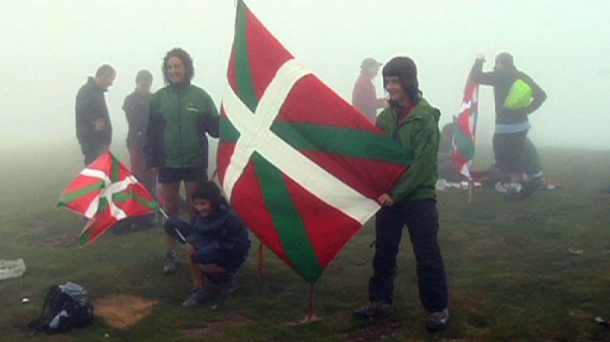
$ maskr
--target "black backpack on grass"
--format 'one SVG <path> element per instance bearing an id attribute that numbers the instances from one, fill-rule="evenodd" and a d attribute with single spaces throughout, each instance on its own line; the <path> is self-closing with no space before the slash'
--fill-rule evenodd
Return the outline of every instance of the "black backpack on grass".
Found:
<path id="1" fill-rule="evenodd" d="M 65 333 L 70 331 L 74 328 L 78 328 L 86 326 L 93 322 L 94 310 L 93 306 L 87 301 L 87 292 L 82 286 L 69 282 L 64 285 L 52 285 L 47 292 L 41 312 L 38 318 L 29 323 L 29 328 L 33 334 L 42 331 L 50 333 L 54 332 L 61 333 Z"/>

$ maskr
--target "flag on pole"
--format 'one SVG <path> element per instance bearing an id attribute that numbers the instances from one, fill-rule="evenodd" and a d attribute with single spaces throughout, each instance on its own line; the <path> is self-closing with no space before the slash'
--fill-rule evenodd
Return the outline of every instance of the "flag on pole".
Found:
<path id="1" fill-rule="evenodd" d="M 313 284 L 344 245 L 380 207 L 375 199 L 389 190 L 411 162 L 412 156 L 323 83 L 289 53 L 267 30 L 242 2 L 238 0 L 234 41 L 227 73 L 228 85 L 223 97 L 220 122 L 221 130 L 218 151 L 218 172 L 221 183 L 232 206 L 262 242 L 307 281 Z"/>
<path id="2" fill-rule="evenodd" d="M 83 245 L 91 243 L 119 221 L 125 218 L 152 213 L 160 207 L 150 193 L 112 153 L 108 152 L 98 158 L 78 175 L 65 190 L 59 199 L 58 206 L 65 207 L 89 219 L 79 238 L 79 243 Z"/>
<path id="3" fill-rule="evenodd" d="M 453 161 L 457 171 L 470 181 L 474 180 L 471 171 L 472 162 L 475 153 L 476 129 L 478 113 L 478 93 L 479 85 L 469 79 L 464 90 L 464 95 L 459 115 L 456 120 L 456 124 L 453 139 Z"/>

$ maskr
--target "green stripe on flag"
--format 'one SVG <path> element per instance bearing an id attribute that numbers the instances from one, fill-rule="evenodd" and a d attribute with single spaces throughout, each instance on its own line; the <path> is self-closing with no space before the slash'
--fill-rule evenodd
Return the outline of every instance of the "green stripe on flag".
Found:
<path id="1" fill-rule="evenodd" d="M 239 132 L 233 125 L 227 117 L 221 116 L 220 119 L 220 129 L 221 133 L 220 140 L 223 142 L 236 143 L 240 136 Z"/>
<path id="2" fill-rule="evenodd" d="M 261 186 L 263 197 L 271 215 L 275 227 L 283 246 L 285 253 L 297 272 L 307 281 L 311 283 L 315 283 L 323 270 L 318 260 L 313 247 L 307 233 L 306 228 L 291 198 L 284 180 L 283 175 L 278 169 L 262 157 L 256 152 L 252 157 Z"/>
<path id="3" fill-rule="evenodd" d="M 113 156 L 111 160 L 112 161 L 112 165 L 111 182 L 114 183 L 118 181 L 119 181 L 119 177 L 120 163 L 117 158 Z"/>
<path id="4" fill-rule="evenodd" d="M 159 207 L 158 203 L 157 202 L 153 200 L 151 201 L 144 198 L 138 195 L 137 193 L 133 192 L 121 192 L 113 195 L 113 201 L 118 203 L 123 202 L 125 202 L 133 199 L 134 200 L 138 203 L 143 205 L 152 209 L 158 209 Z"/>
<path id="5" fill-rule="evenodd" d="M 82 246 L 86 245 L 89 239 L 89 237 L 92 231 L 94 226 L 92 226 L 82 233 L 80 237 L 79 238 L 79 245 Z"/>
<path id="6" fill-rule="evenodd" d="M 239 97 L 250 110 L 254 113 L 258 104 L 258 99 L 254 90 L 250 66 L 250 62 L 248 58 L 247 23 L 247 18 L 248 10 L 243 1 L 240 1 L 238 5 L 236 21 L 234 51 L 235 60 L 234 71 L 235 69 L 237 87 L 236 92 Z"/>
<path id="7" fill-rule="evenodd" d="M 473 159 L 475 151 L 475 147 L 473 142 L 465 134 L 458 130 L 456 130 L 454 138 L 457 150 L 460 153 L 468 160 Z"/>
<path id="8" fill-rule="evenodd" d="M 67 206 L 69 202 L 91 193 L 92 192 L 97 191 L 103 187 L 104 183 L 105 182 L 101 181 L 80 189 L 71 193 L 66 195 L 63 197 L 59 199 L 58 206 Z"/>
<path id="9" fill-rule="evenodd" d="M 106 197 L 100 197 L 98 207 L 97 213 L 102 213 L 109 207 L 109 203 Z"/>
<path id="10" fill-rule="evenodd" d="M 307 124 L 294 123 L 279 121 L 275 121 L 270 129 L 274 132 L 290 145 L 299 150 L 308 150 L 340 155 L 348 157 L 368 159 L 409 166 L 413 160 L 413 156 L 396 144 L 391 143 L 390 138 L 376 133 L 348 128 Z"/>

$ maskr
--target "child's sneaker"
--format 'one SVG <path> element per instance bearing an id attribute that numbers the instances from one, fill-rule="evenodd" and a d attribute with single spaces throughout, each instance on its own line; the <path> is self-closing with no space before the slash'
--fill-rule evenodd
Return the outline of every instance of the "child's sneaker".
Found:
<path id="1" fill-rule="evenodd" d="M 180 266 L 180 262 L 177 258 L 176 253 L 173 249 L 172 251 L 167 251 L 163 270 L 164 274 L 170 274 L 174 273 L 178 270 Z"/>
<path id="2" fill-rule="evenodd" d="M 230 276 L 229 277 L 225 282 L 220 285 L 220 290 L 221 294 L 227 296 L 233 294 L 237 289 L 237 276 L 234 274 Z"/>
<path id="3" fill-rule="evenodd" d="M 213 297 L 204 289 L 196 289 L 192 291 L 190 296 L 182 303 L 182 307 L 188 308 L 192 308 L 197 307 L 201 305 L 205 302 L 211 299 Z"/>
<path id="4" fill-rule="evenodd" d="M 380 302 L 372 302 L 367 305 L 361 308 L 354 311 L 354 316 L 361 319 L 365 319 L 382 318 L 392 316 L 394 313 L 394 309 L 392 305 L 386 303 Z"/>
<path id="5" fill-rule="evenodd" d="M 446 330 L 448 325 L 447 323 L 449 318 L 448 309 L 443 310 L 438 312 L 434 312 L 430 314 L 427 324 L 427 330 L 430 332 L 438 332 Z"/>

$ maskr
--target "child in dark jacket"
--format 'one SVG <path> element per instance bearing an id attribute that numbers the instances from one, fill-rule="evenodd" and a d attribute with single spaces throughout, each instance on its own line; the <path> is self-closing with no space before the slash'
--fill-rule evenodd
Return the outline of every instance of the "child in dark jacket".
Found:
<path id="1" fill-rule="evenodd" d="M 176 218 L 170 218 L 165 225 L 166 232 L 173 236 L 179 241 L 186 244 L 191 272 L 195 288 L 187 300 L 182 303 L 183 307 L 197 307 L 212 298 L 212 293 L 206 283 L 210 282 L 220 287 L 220 292 L 225 295 L 233 293 L 237 287 L 235 273 L 245 262 L 250 246 L 250 242 L 246 226 L 223 198 L 217 185 L 211 181 L 203 181 L 198 184 L 193 194 L 193 204 L 197 214 L 191 225 Z"/>

